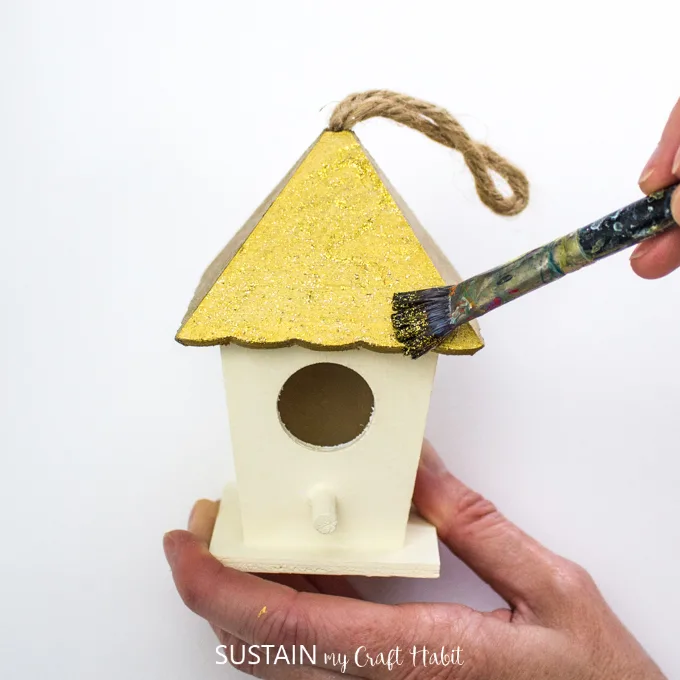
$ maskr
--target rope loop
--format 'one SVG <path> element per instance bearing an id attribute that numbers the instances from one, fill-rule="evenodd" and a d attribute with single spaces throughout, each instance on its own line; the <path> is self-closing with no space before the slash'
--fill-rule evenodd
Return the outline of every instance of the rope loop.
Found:
<path id="1" fill-rule="evenodd" d="M 376 117 L 384 117 L 405 125 L 424 134 L 434 141 L 461 153 L 474 179 L 477 192 L 482 202 L 496 213 L 507 216 L 516 215 L 526 208 L 529 198 L 529 183 L 523 172 L 488 146 L 472 139 L 460 123 L 446 110 L 433 104 L 405 95 L 387 90 L 371 90 L 366 92 L 349 95 L 336 106 L 330 118 L 329 129 L 336 132 L 351 129 L 359 122 Z M 492 172 L 504 179 L 512 193 L 508 196 L 502 195 L 495 183 Z"/>

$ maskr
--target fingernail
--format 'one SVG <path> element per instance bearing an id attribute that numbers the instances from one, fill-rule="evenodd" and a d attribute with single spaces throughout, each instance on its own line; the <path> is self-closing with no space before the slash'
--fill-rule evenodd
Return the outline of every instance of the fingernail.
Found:
<path id="1" fill-rule="evenodd" d="M 672 167 L 672 173 L 680 178 L 680 147 L 679 147 L 674 157 Z"/>
<path id="2" fill-rule="evenodd" d="M 187 525 L 188 530 L 191 531 L 192 523 L 198 503 L 197 501 L 192 507 L 188 520 Z"/>
<path id="3" fill-rule="evenodd" d="M 638 184 L 642 184 L 649 179 L 650 179 L 656 170 L 656 159 L 658 155 L 659 149 L 658 145 L 647 162 L 642 172 L 638 181 Z"/>
<path id="4" fill-rule="evenodd" d="M 176 545 L 174 540 L 170 533 L 166 533 L 163 538 L 163 545 L 166 558 L 171 565 L 174 561 L 175 556 L 176 552 Z"/>
<path id="5" fill-rule="evenodd" d="M 676 223 L 680 224 L 680 192 L 677 188 L 673 193 L 671 200 L 671 208 L 673 217 Z"/>
<path id="6" fill-rule="evenodd" d="M 634 250 L 630 257 L 630 261 L 632 261 L 642 257 L 648 252 L 653 245 L 651 241 L 647 241 L 637 246 Z"/>
<path id="7" fill-rule="evenodd" d="M 655 171 L 655 167 L 653 167 L 649 169 L 645 168 L 638 181 L 639 186 L 640 185 L 642 184 L 646 181 L 651 178 Z"/>

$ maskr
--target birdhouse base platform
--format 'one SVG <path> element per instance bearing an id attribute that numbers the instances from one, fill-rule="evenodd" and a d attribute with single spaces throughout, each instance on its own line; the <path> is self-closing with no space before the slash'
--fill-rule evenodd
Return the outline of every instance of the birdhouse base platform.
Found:
<path id="1" fill-rule="evenodd" d="M 261 573 L 304 573 L 336 575 L 393 576 L 428 578 L 438 578 L 440 568 L 438 542 L 435 528 L 416 513 L 412 513 L 408 522 L 404 546 L 397 550 L 375 552 L 339 549 L 315 550 L 299 550 L 276 548 L 267 549 L 247 546 L 243 543 L 241 519 L 237 490 L 233 483 L 225 488 L 210 547 L 210 552 L 224 564 L 242 571 Z"/>

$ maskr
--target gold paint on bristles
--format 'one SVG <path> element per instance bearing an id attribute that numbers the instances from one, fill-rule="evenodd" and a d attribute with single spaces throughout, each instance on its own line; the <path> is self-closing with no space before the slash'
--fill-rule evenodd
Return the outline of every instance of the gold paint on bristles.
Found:
<path id="1" fill-rule="evenodd" d="M 176 339 L 184 345 L 212 345 L 233 342 L 250 347 L 275 347 L 298 344 L 316 349 L 343 349 L 362 346 L 381 351 L 403 351 L 403 345 L 396 339 L 391 320 L 393 294 L 398 292 L 441 286 L 445 283 L 352 132 L 324 132 L 301 162 L 292 176 L 180 329 Z M 472 354 L 483 346 L 483 341 L 468 324 L 458 329 L 437 351 L 447 354 Z"/>
<path id="2" fill-rule="evenodd" d="M 451 331 L 448 321 L 450 314 L 450 298 L 457 286 L 429 288 L 428 289 L 395 294 L 393 301 L 393 310 L 392 321 L 397 339 L 405 345 L 405 354 L 416 358 L 432 350 L 444 342 Z"/>
<path id="3" fill-rule="evenodd" d="M 402 298 L 399 303 L 395 302 L 394 306 L 395 312 L 392 317 L 396 339 L 405 346 L 405 353 L 410 356 L 418 356 L 432 348 L 434 339 L 430 331 L 430 326 L 426 309 L 421 303 L 409 307 Z"/>

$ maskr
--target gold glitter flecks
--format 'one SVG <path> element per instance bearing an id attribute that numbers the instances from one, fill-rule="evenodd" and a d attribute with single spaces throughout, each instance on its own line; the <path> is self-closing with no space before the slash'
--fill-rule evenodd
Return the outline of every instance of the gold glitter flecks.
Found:
<path id="1" fill-rule="evenodd" d="M 265 606 L 264 605 L 257 615 L 258 620 L 260 618 L 267 613 L 267 607 Z"/>
<path id="2" fill-rule="evenodd" d="M 185 321 L 176 338 L 185 345 L 211 345 L 232 342 L 249 346 L 272 347 L 299 344 L 318 349 L 339 349 L 362 346 L 382 351 L 399 351 L 403 349 L 393 333 L 391 321 L 393 293 L 445 285 L 441 277 L 352 132 L 326 132 L 321 135 L 218 278 Z M 462 326 L 436 350 L 448 354 L 472 354 L 483 346 L 482 340 L 470 326 Z"/>

